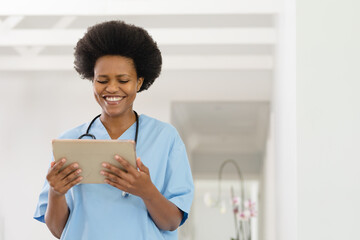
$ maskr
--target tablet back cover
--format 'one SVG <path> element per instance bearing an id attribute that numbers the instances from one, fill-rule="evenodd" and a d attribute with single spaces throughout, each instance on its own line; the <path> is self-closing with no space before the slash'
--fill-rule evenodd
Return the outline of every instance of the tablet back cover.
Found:
<path id="1" fill-rule="evenodd" d="M 105 177 L 99 173 L 101 170 L 105 170 L 102 166 L 102 162 L 107 162 L 116 166 L 122 168 L 121 164 L 114 159 L 114 155 L 119 155 L 136 168 L 136 163 L 135 142 L 132 140 L 99 140 L 77 139 L 54 139 L 52 142 L 53 152 L 55 161 L 58 161 L 65 157 L 67 160 L 63 168 L 72 163 L 77 162 L 82 170 L 81 176 L 83 176 L 81 183 L 104 183 Z"/>

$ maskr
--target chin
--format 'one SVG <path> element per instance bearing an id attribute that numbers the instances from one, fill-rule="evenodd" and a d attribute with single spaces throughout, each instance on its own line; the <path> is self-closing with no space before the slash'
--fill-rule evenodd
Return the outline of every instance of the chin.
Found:
<path id="1" fill-rule="evenodd" d="M 111 118 L 115 118 L 121 116 L 126 112 L 124 111 L 120 111 L 122 112 L 116 111 L 117 112 L 113 111 L 103 111 L 103 113 L 107 116 Z"/>

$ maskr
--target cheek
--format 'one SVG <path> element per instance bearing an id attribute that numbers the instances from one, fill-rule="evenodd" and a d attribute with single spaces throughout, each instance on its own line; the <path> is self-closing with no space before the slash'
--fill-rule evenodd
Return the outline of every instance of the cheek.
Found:
<path id="1" fill-rule="evenodd" d="M 94 85 L 93 88 L 93 94 L 97 102 L 99 103 L 100 98 L 99 91 Z"/>
<path id="2" fill-rule="evenodd" d="M 130 85 L 128 85 L 124 86 L 124 85 L 120 87 L 121 91 L 122 92 L 126 94 L 129 98 L 133 98 L 137 91 L 136 90 L 136 85 L 134 84 Z"/>
<path id="3" fill-rule="evenodd" d="M 131 99 L 135 99 L 137 94 L 137 88 L 132 88 L 131 91 Z"/>

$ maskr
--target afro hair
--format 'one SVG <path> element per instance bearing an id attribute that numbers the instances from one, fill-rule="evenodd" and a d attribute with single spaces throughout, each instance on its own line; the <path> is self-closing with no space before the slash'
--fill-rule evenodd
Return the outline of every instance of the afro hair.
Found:
<path id="1" fill-rule="evenodd" d="M 143 77 L 144 81 L 139 91 L 140 92 L 149 88 L 158 76 L 160 75 L 162 63 L 161 53 L 156 43 L 148 33 L 147 31 L 142 28 L 120 21 L 108 21 L 89 27 L 85 34 L 77 43 L 74 54 L 75 58 L 74 63 L 76 71 L 80 74 L 81 78 L 93 81 L 95 64 L 98 58 L 107 55 L 118 55 L 129 58 L 133 60 L 138 77 Z"/>

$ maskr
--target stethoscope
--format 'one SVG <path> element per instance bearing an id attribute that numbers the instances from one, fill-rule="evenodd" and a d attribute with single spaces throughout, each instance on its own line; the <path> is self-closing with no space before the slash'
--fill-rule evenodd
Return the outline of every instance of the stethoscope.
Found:
<path id="1" fill-rule="evenodd" d="M 95 121 L 95 120 L 101 116 L 101 114 L 99 114 L 91 121 L 86 131 L 86 133 L 81 135 L 78 139 L 82 139 L 84 137 L 90 137 L 95 140 L 96 140 L 96 138 L 93 134 L 89 133 L 90 129 L 92 125 Z M 138 136 L 139 124 L 139 119 L 138 115 L 136 111 L 132 111 L 135 113 L 136 121 L 136 125 L 135 140 L 134 138 L 135 144 L 135 148 L 136 146 Z M 122 194 L 123 197 L 128 197 L 129 195 L 129 193 L 123 191 Z"/>
<path id="2" fill-rule="evenodd" d="M 101 116 L 101 114 L 100 114 L 96 116 L 90 123 L 86 131 L 86 133 L 81 135 L 78 139 L 82 139 L 84 137 L 90 137 L 95 140 L 96 138 L 93 134 L 89 133 L 90 129 L 92 125 L 95 121 L 95 120 Z M 136 145 L 138 136 L 139 123 L 139 119 L 138 115 L 136 111 L 132 111 L 135 113 L 136 121 L 136 126 L 135 138 L 134 140 Z"/>

